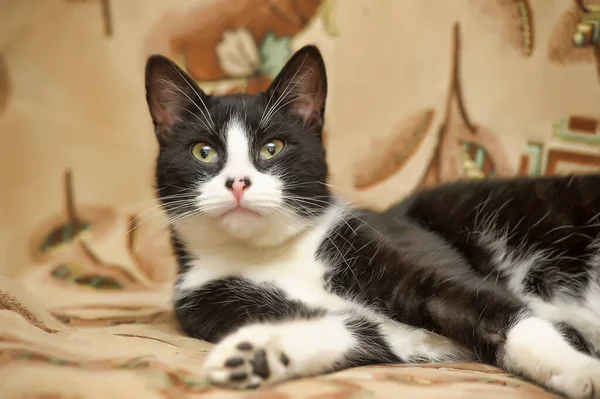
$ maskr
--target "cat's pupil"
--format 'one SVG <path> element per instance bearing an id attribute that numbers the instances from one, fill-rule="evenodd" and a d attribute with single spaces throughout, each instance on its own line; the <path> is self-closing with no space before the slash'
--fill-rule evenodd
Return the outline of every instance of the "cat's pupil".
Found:
<path id="1" fill-rule="evenodd" d="M 270 142 L 266 144 L 266 149 L 269 153 L 270 155 L 274 155 L 276 151 L 276 144 L 271 142 Z"/>
<path id="2" fill-rule="evenodd" d="M 200 151 L 200 153 L 201 157 L 205 159 L 206 158 L 210 155 L 211 147 L 207 146 L 204 146 Z"/>

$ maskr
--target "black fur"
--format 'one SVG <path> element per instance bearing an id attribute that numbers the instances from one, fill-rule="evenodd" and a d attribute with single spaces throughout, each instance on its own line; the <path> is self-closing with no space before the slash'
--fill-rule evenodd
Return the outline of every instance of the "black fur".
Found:
<path id="1" fill-rule="evenodd" d="M 351 292 L 396 320 L 450 337 L 473 350 L 482 361 L 497 364 L 506 333 L 511 324 L 527 307 L 503 283 L 507 277 L 494 270 L 491 254 L 476 243 L 478 223 L 494 217 L 497 231 L 508 231 L 508 249 L 522 254 L 531 249 L 556 254 L 538 265 L 525 278 L 526 291 L 546 299 L 558 290 L 574 297 L 580 296 L 589 279 L 599 277 L 600 270 L 590 271 L 585 262 L 592 254 L 588 248 L 600 233 L 600 225 L 596 219 L 600 211 L 600 176 L 588 176 L 484 181 L 451 184 L 418 193 L 381 215 L 365 212 L 342 226 L 321 245 L 321 254 L 351 251 L 352 264 L 341 263 L 330 272 L 330 290 L 341 295 Z M 580 334 L 570 328 L 572 340 L 580 348 L 589 351 Z M 532 284 L 540 288 L 531 291 Z M 514 201 L 515 207 L 505 206 Z"/>
<path id="2" fill-rule="evenodd" d="M 592 281 L 598 281 L 600 271 L 591 262 L 600 250 L 600 209 L 600 175 L 581 176 L 482 180 L 449 184 L 417 193 L 382 214 L 360 211 L 339 222 L 322 243 L 315 256 L 329 267 L 323 283 L 327 291 L 388 318 L 445 336 L 468 348 L 482 361 L 502 366 L 504 346 L 508 331 L 521 316 L 533 312 L 523 298 L 528 295 L 544 301 L 560 298 L 578 301 Z M 224 126 L 235 115 L 250 133 L 250 152 L 255 155 L 266 140 L 277 138 L 286 142 L 281 156 L 268 161 L 252 158 L 255 168 L 266 173 L 277 171 L 282 177 L 286 204 L 299 216 L 313 223 L 330 208 L 334 201 L 326 182 L 327 168 L 321 137 L 325 104 L 326 80 L 322 59 L 314 46 L 298 51 L 267 92 L 256 95 L 207 96 L 181 71 L 163 57 L 151 57 L 147 70 L 148 99 L 160 146 L 156 172 L 156 182 L 164 208 L 174 215 L 193 210 L 193 203 L 180 207 L 176 201 L 198 188 L 198 184 L 218 174 L 227 161 L 225 147 Z M 199 288 L 178 296 L 175 302 L 176 316 L 189 335 L 215 342 L 236 329 L 251 322 L 317 318 L 325 316 L 329 310 L 311 306 L 286 296 L 285 292 L 273 284 L 257 284 L 237 275 L 211 281 Z M 350 309 L 345 311 L 346 327 L 359 342 L 333 369 L 357 365 L 427 360 L 423 359 L 402 359 L 394 353 L 378 321 Z M 268 104 L 294 82 L 295 72 L 308 70 L 307 78 L 299 81 L 301 94 L 281 112 L 275 114 L 266 126 L 260 124 Z M 202 164 L 189 155 L 191 146 L 200 141 L 209 143 L 223 154 L 215 164 Z M 574 347 L 589 354 L 593 347 L 573 326 L 557 322 L 557 327 Z M 172 241 L 182 274 L 187 271 L 191 257 L 182 241 L 173 232 Z M 522 281 L 513 281 L 521 262 L 532 260 Z M 190 98 L 202 103 L 211 114 L 213 125 L 209 126 L 201 108 L 191 104 Z M 175 95 L 164 79 L 174 82 L 187 96 Z M 259 356 L 254 373 L 269 375 Z M 244 341 L 237 346 L 240 351 L 261 350 Z M 304 96 L 314 96 L 308 104 L 301 101 Z M 281 362 L 285 365 L 291 361 L 282 353 Z"/>
<path id="3" fill-rule="evenodd" d="M 208 96 L 181 70 L 167 58 L 153 55 L 148 61 L 146 71 L 147 98 L 160 145 L 156 168 L 156 187 L 159 193 L 159 199 L 167 212 L 179 214 L 193 210 L 191 205 L 178 202 L 200 183 L 216 176 L 226 163 L 226 126 L 235 114 L 250 134 L 251 150 L 255 155 L 265 142 L 274 138 L 282 140 L 286 143 L 281 155 L 270 160 L 264 160 L 254 157 L 253 161 L 258 170 L 267 172 L 277 169 L 294 172 L 283 174 L 285 200 L 296 212 L 306 218 L 318 217 L 332 200 L 331 194 L 324 184 L 327 174 L 325 151 L 321 141 L 322 121 L 325 103 L 324 97 L 319 115 L 313 116 L 308 124 L 299 117 L 290 117 L 290 113 L 275 112 L 265 126 L 259 125 L 268 104 L 273 104 L 282 90 L 289 87 L 282 81 L 292 69 L 284 70 L 274 82 L 270 91 L 253 96 L 244 94 L 224 96 Z M 199 142 L 206 142 L 218 150 L 221 155 L 217 163 L 209 164 L 199 162 L 191 156 L 181 156 L 190 153 L 192 146 Z M 322 59 L 318 56 L 312 68 L 321 69 L 319 83 L 326 96 L 326 79 Z M 176 103 L 169 95 L 173 85 L 183 92 Z M 174 108 L 176 115 L 169 118 L 161 116 L 169 106 Z M 215 128 L 208 121 L 203 123 L 205 113 L 202 104 L 206 106 Z M 291 67 L 300 62 L 303 58 L 299 56 L 289 61 Z M 308 52 L 319 51 L 312 47 L 307 47 Z"/>
<path id="4" fill-rule="evenodd" d="M 255 322 L 273 321 L 297 319 L 309 319 L 322 316 L 327 312 L 323 309 L 310 307 L 300 301 L 288 299 L 283 291 L 270 284 L 255 284 L 245 279 L 237 277 L 231 277 L 225 279 L 215 280 L 190 294 L 175 300 L 175 314 L 185 332 L 189 335 L 211 342 L 216 342 L 243 325 Z"/>
<path id="5" fill-rule="evenodd" d="M 340 369 L 352 366 L 359 366 L 386 363 L 401 363 L 410 359 L 401 359 L 392 351 L 381 330 L 379 324 L 360 315 L 349 312 L 351 315 L 346 322 L 346 326 L 351 333 L 358 339 L 359 343 L 357 347 L 347 353 L 343 361 L 338 365 L 334 366 L 334 369 Z"/>
<path id="6" fill-rule="evenodd" d="M 176 232 L 172 231 L 170 236 L 171 246 L 174 254 L 176 258 L 179 270 L 180 275 L 186 272 L 189 268 L 189 261 L 193 259 L 193 258 L 186 250 L 185 244 L 179 239 Z"/>
<path id="7" fill-rule="evenodd" d="M 590 274 L 586 262 L 593 255 L 589 247 L 600 234 L 600 175 L 586 176 L 550 177 L 536 179 L 524 178 L 505 180 L 488 180 L 476 182 L 452 184 L 417 194 L 403 205 L 386 212 L 390 217 L 403 213 L 406 207 L 406 215 L 422 226 L 442 237 L 467 257 L 473 269 L 481 275 L 488 275 L 491 264 L 489 254 L 478 246 L 474 236 L 487 220 L 496 224 L 496 230 L 508 230 L 508 248 L 521 254 L 530 249 L 547 251 L 549 256 L 546 262 L 536 264 L 524 281 L 527 291 L 549 300 L 557 290 L 566 286 L 572 288 L 563 292 L 576 296 L 582 293 L 590 277 L 597 275 L 598 271 Z"/>
<path id="8" fill-rule="evenodd" d="M 472 270 L 462 254 L 447 244 L 444 240 L 405 217 L 387 220 L 388 215 L 381 216 L 364 212 L 355 219 L 340 227 L 330 240 L 323 241 L 321 253 L 335 253 L 335 245 L 342 252 L 351 250 L 350 246 L 359 249 L 352 251 L 353 262 L 349 266 L 342 262 L 332 269 L 329 278 L 330 290 L 341 295 L 353 294 L 364 302 L 376 306 L 379 311 L 400 322 L 419 327 L 450 337 L 473 350 L 481 360 L 493 363 L 497 361 L 498 350 L 512 321 L 524 310 L 524 305 L 512 295 L 501 288 L 481 280 Z M 377 236 L 383 232 L 388 236 L 389 241 Z"/>

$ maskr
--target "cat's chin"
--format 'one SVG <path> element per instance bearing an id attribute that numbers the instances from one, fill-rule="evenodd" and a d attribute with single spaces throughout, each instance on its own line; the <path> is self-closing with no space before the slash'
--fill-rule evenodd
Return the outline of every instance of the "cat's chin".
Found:
<path id="1" fill-rule="evenodd" d="M 237 207 L 222 213 L 217 220 L 223 230 L 232 237 L 238 239 L 246 241 L 251 240 L 255 237 L 264 233 L 264 231 L 269 229 L 268 221 L 258 213 L 247 208 L 237 209 Z"/>
<path id="2" fill-rule="evenodd" d="M 285 216 L 272 217 L 271 214 L 246 208 L 242 209 L 233 209 L 226 212 L 213 221 L 219 224 L 219 229 L 235 240 L 244 242 L 249 245 L 257 247 L 268 247 L 281 244 L 290 238 L 298 235 L 301 231 L 306 230 L 304 226 L 300 225 L 297 221 L 285 220 Z"/>
<path id="3" fill-rule="evenodd" d="M 249 208 L 237 205 L 237 206 L 226 211 L 221 214 L 221 218 L 232 217 L 250 217 L 254 218 L 263 216 L 260 213 L 253 210 Z"/>

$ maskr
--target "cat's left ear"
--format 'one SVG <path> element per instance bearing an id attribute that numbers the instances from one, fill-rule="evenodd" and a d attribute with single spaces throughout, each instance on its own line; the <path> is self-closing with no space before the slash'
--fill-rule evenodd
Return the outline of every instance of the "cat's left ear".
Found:
<path id="1" fill-rule="evenodd" d="M 270 99 L 269 107 L 277 106 L 285 104 L 284 111 L 292 114 L 302 119 L 305 124 L 313 128 L 319 134 L 323 128 L 325 107 L 327 92 L 327 80 L 325 66 L 320 52 L 316 46 L 308 45 L 297 51 L 286 64 L 266 91 Z"/>
<path id="2" fill-rule="evenodd" d="M 166 57 L 158 55 L 153 55 L 148 60 L 146 66 L 146 96 L 158 140 L 162 143 L 173 131 L 176 125 L 189 119 L 194 118 L 194 114 L 199 110 L 199 104 L 204 104 L 207 96 L 187 74 Z"/>

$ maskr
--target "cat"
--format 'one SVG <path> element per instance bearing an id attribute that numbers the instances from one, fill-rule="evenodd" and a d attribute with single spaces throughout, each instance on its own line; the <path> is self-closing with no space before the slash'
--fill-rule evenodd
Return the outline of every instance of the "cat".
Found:
<path id="1" fill-rule="evenodd" d="M 146 66 L 146 95 L 159 147 L 156 170 L 158 198 L 172 226 L 171 242 L 180 267 L 173 301 L 177 319 L 187 334 L 216 344 L 205 360 L 204 371 L 211 382 L 228 388 L 249 389 L 361 365 L 395 363 L 479 360 L 497 366 L 572 398 L 600 398 L 600 360 L 594 355 L 600 348 L 600 175 L 479 180 L 453 183 L 417 192 L 381 214 L 353 208 L 335 194 L 327 182 L 328 170 L 322 138 L 327 87 L 326 69 L 318 48 L 310 45 L 295 52 L 265 93 L 255 94 L 206 95 L 190 77 L 166 57 L 151 55 Z"/>

